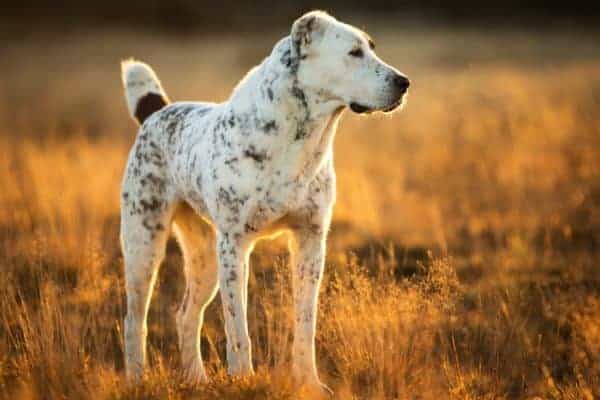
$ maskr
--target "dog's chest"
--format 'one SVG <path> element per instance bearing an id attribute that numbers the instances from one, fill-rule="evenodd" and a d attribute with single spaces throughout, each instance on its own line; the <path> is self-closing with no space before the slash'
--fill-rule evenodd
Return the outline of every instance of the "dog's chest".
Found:
<path id="1" fill-rule="evenodd" d="M 259 230 L 287 214 L 293 213 L 307 203 L 311 186 L 323 164 L 325 152 L 319 145 L 319 137 L 316 137 L 314 145 L 307 147 L 305 142 L 291 145 L 281 145 L 275 140 L 251 140 L 235 143 L 224 141 L 218 136 L 216 142 L 211 140 L 209 144 L 197 147 L 197 153 L 185 159 L 192 160 L 185 170 L 189 171 L 186 188 L 188 202 L 200 202 L 196 209 L 205 209 L 211 220 L 225 229 L 235 226 L 243 226 L 246 231 Z"/>
<path id="2" fill-rule="evenodd" d="M 286 217 L 293 216 L 303 218 L 304 214 L 313 212 L 320 207 L 325 207 L 334 198 L 330 194 L 335 192 L 333 174 L 329 164 L 318 171 L 317 176 L 305 174 L 296 175 L 285 173 L 277 174 L 259 184 L 255 195 L 249 198 L 247 206 L 240 215 L 243 219 L 245 230 L 258 232 L 268 229 Z"/>
<path id="3" fill-rule="evenodd" d="M 236 172 L 232 170 L 231 158 L 225 158 L 218 168 L 221 172 L 216 174 L 217 179 L 210 183 L 218 190 L 216 207 L 220 214 L 231 214 L 233 219 L 246 219 L 257 228 L 301 207 L 306 201 L 310 185 L 314 178 L 314 170 L 307 168 L 307 164 L 312 164 L 313 158 L 302 163 L 303 167 L 298 167 L 298 161 L 285 152 L 274 154 L 267 159 L 260 161 L 243 159 L 238 163 Z M 233 206 L 224 206 L 231 199 L 238 199 L 231 202 Z"/>
<path id="4" fill-rule="evenodd" d="M 188 202 L 198 203 L 195 209 L 205 214 L 224 230 L 237 226 L 244 226 L 250 230 L 258 229 L 303 207 L 309 200 L 310 188 L 331 150 L 331 144 L 339 113 L 315 120 L 299 120 L 298 113 L 283 112 L 267 117 L 254 110 L 242 112 L 238 110 L 233 111 L 230 104 L 195 132 L 182 136 L 184 152 L 177 152 L 174 174 L 180 177 L 178 186 Z"/>

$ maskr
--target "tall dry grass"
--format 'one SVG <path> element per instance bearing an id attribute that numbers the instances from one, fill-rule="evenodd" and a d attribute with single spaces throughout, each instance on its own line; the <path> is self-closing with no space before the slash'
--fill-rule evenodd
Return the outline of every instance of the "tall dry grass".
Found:
<path id="1" fill-rule="evenodd" d="M 405 71 L 414 81 L 406 109 L 392 117 L 360 118 L 346 115 L 337 138 L 338 203 L 329 242 L 328 265 L 321 296 L 317 343 L 318 363 L 323 378 L 341 399 L 591 399 L 600 397 L 600 277 L 597 248 L 600 235 L 600 48 L 591 38 L 576 33 L 486 32 L 400 29 L 384 26 L 374 33 L 380 54 Z M 122 264 L 118 241 L 118 189 L 125 158 L 134 136 L 135 125 L 128 120 L 118 81 L 118 59 L 134 55 L 155 65 L 172 99 L 223 99 L 243 72 L 267 53 L 277 34 L 262 37 L 176 38 L 117 32 L 83 32 L 73 37 L 50 34 L 15 45 L 4 42 L 0 108 L 0 398 L 214 399 L 285 399 L 312 398 L 311 394 L 297 391 L 288 375 L 292 327 L 289 268 L 282 243 L 261 243 L 252 260 L 249 319 L 257 375 L 249 379 L 229 379 L 225 373 L 225 342 L 219 299 L 208 310 L 202 345 L 212 382 L 200 388 L 183 387 L 178 372 L 178 350 L 173 315 L 182 294 L 181 258 L 174 242 L 170 242 L 149 315 L 149 374 L 143 386 L 127 387 L 123 381 L 122 322 L 125 311 Z"/>

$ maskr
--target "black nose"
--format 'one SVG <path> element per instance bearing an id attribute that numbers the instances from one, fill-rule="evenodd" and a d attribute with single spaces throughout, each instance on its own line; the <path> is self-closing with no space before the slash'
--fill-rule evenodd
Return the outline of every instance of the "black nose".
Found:
<path id="1" fill-rule="evenodd" d="M 410 85 L 410 82 L 407 77 L 406 77 L 402 75 L 396 75 L 393 80 L 394 85 L 403 93 L 407 90 Z"/>

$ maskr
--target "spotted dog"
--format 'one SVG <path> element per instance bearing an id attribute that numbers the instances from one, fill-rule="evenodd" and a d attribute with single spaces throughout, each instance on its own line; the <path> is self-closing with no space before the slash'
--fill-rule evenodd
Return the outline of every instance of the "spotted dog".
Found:
<path id="1" fill-rule="evenodd" d="M 253 374 L 247 319 L 247 287 L 250 253 L 259 238 L 289 231 L 293 268 L 295 331 L 293 350 L 293 372 L 301 382 L 324 388 L 317 375 L 314 344 L 318 293 L 324 267 L 326 236 L 330 224 L 336 189 L 332 145 L 339 119 L 347 107 L 357 113 L 388 112 L 400 107 L 409 84 L 408 78 L 376 56 L 373 42 L 367 34 L 320 11 L 312 11 L 294 22 L 290 34 L 277 43 L 269 56 L 247 74 L 224 103 L 180 102 L 170 103 L 151 67 L 136 61 L 125 61 L 121 67 L 129 111 L 141 126 L 129 156 L 122 184 L 121 211 L 121 239 L 125 265 L 127 312 L 125 320 L 125 359 L 127 377 L 134 382 L 142 376 L 145 362 L 146 321 L 150 298 L 169 232 L 173 231 L 183 251 L 186 288 L 176 319 L 185 378 L 193 384 L 207 380 L 200 349 L 200 334 L 204 310 L 220 289 L 225 320 L 228 370 L 232 374 Z"/>

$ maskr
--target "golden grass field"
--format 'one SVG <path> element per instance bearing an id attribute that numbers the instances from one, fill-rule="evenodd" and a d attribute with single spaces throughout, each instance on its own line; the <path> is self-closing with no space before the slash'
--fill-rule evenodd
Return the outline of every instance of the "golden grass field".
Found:
<path id="1" fill-rule="evenodd" d="M 335 399 L 600 399 L 600 53 L 600 43 L 587 31 L 476 31 L 433 28 L 398 28 L 372 23 L 379 54 L 412 78 L 407 107 L 392 116 L 358 117 L 347 111 L 335 140 L 338 195 L 320 301 L 317 343 L 318 364 L 322 379 L 335 391 Z M 0 378 L 0 399 L 314 399 L 295 387 L 289 376 L 291 333 L 291 286 L 284 241 L 261 244 L 253 257 L 250 283 L 249 320 L 257 375 L 249 379 L 228 379 L 224 363 L 225 339 L 219 298 L 209 308 L 203 333 L 203 350 L 212 382 L 200 388 L 184 387 L 180 380 L 174 314 L 183 292 L 181 258 L 175 241 L 170 241 L 149 314 L 149 373 L 139 388 L 124 385 L 122 332 L 125 309 L 122 259 L 119 247 L 119 185 L 127 153 L 135 138 L 136 126 L 128 117 L 120 85 L 119 60 L 132 55 L 153 64 L 173 100 L 223 100 L 245 71 L 267 54 L 281 32 L 262 35 L 180 37 L 128 31 L 86 31 L 65 33 L 34 34 L 0 45 Z"/>

